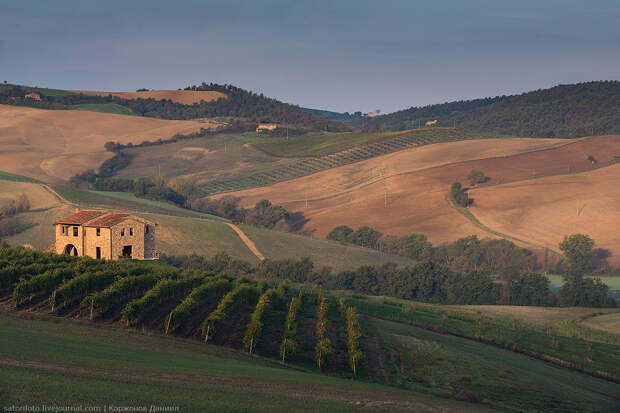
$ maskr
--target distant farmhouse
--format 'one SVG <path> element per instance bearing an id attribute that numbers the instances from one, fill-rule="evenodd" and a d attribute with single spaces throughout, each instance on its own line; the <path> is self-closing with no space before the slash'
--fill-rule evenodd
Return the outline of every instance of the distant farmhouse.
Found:
<path id="1" fill-rule="evenodd" d="M 278 125 L 279 124 L 273 123 L 259 123 L 257 129 L 256 127 L 256 132 L 259 133 L 267 131 L 272 131 L 277 129 Z"/>
<path id="2" fill-rule="evenodd" d="M 38 101 L 42 100 L 41 99 L 40 94 L 36 93 L 32 92 L 34 93 L 29 93 L 25 95 L 24 96 L 25 99 L 32 99 Z"/>
<path id="3" fill-rule="evenodd" d="M 96 259 L 106 259 L 113 260 L 126 258 L 144 260 L 155 259 L 159 258 L 159 254 L 155 249 L 155 228 L 157 224 L 139 217 L 125 213 L 116 213 L 98 210 L 78 210 L 73 215 L 66 217 L 55 222 L 55 251 L 59 254 L 68 254 L 74 256 L 89 256 Z"/>

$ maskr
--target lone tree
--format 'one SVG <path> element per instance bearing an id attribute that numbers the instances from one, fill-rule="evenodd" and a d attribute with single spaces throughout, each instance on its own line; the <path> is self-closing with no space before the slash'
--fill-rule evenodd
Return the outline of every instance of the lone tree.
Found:
<path id="1" fill-rule="evenodd" d="M 470 203 L 469 197 L 467 193 L 462 187 L 461 182 L 456 182 L 452 184 L 451 191 L 451 196 L 457 204 L 463 207 L 467 207 Z"/>
<path id="2" fill-rule="evenodd" d="M 595 243 L 588 235 L 580 234 L 574 234 L 569 236 L 565 236 L 564 240 L 559 245 L 559 247 L 566 257 L 569 267 L 569 272 L 572 274 L 578 274 L 582 275 L 590 269 L 591 269 L 595 256 L 594 249 Z"/>
<path id="3" fill-rule="evenodd" d="M 482 171 L 476 170 L 471 170 L 467 177 L 469 181 L 472 186 L 486 182 L 488 178 L 486 177 Z"/>

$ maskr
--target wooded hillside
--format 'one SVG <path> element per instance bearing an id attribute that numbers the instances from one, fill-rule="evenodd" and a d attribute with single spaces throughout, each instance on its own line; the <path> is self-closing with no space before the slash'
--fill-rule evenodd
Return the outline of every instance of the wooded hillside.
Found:
<path id="1" fill-rule="evenodd" d="M 538 90 L 518 95 L 460 101 L 422 107 L 415 107 L 385 115 L 354 121 L 354 125 L 368 129 L 403 130 L 413 128 L 427 121 L 438 119 L 438 126 L 456 126 L 464 129 L 522 136 L 571 137 L 620 133 L 620 81 L 596 81 L 569 85 L 561 85 L 548 89 Z"/>

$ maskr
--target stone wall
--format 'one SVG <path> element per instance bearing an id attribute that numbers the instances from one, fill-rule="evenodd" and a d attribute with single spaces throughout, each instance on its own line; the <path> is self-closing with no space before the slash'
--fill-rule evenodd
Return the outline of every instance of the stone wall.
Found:
<path id="1" fill-rule="evenodd" d="M 112 259 L 117 259 L 122 256 L 123 247 L 128 245 L 132 246 L 132 258 L 137 259 L 145 259 L 145 224 L 141 222 L 132 219 L 128 219 L 115 225 L 111 228 Z"/>
<path id="2" fill-rule="evenodd" d="M 144 259 L 153 259 L 158 258 L 154 255 L 156 254 L 155 241 L 155 225 L 145 224 L 144 247 Z"/>
<path id="3" fill-rule="evenodd" d="M 67 245 L 70 244 L 74 246 L 77 250 L 77 256 L 84 256 L 84 240 L 83 229 L 81 226 L 69 225 L 63 225 L 59 224 L 55 226 L 56 236 L 55 247 L 57 254 L 63 254 Z M 74 228 L 77 228 L 77 236 L 74 236 Z M 67 231 L 63 234 L 63 228 Z"/>
<path id="4" fill-rule="evenodd" d="M 93 227 L 85 227 L 85 248 L 84 255 L 89 256 L 93 258 L 97 258 L 96 251 L 97 246 L 101 248 L 101 259 L 112 259 L 111 250 L 111 233 L 110 228 L 100 228 L 100 235 L 97 237 L 97 228 Z"/>

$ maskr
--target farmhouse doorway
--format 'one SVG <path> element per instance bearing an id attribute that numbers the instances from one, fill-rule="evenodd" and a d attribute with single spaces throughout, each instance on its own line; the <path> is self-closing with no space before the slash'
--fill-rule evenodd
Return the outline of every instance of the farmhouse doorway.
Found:
<path id="1" fill-rule="evenodd" d="M 130 245 L 126 246 L 123 246 L 122 253 L 122 258 L 132 258 L 132 246 Z"/>
<path id="2" fill-rule="evenodd" d="M 78 254 L 78 252 L 76 248 L 73 244 L 67 244 L 64 250 L 64 253 L 71 256 L 77 256 Z"/>

